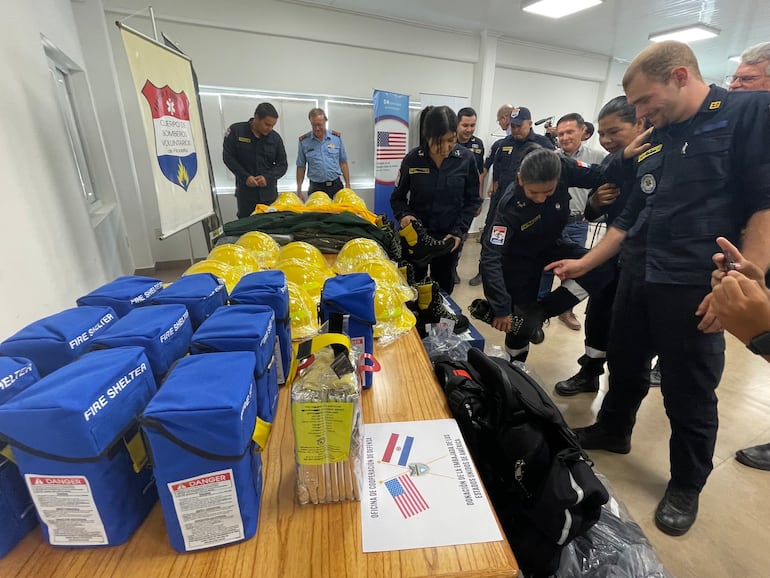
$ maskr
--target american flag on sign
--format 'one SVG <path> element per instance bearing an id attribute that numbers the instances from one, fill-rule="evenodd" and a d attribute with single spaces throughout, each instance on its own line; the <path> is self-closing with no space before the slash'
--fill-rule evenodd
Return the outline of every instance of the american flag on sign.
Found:
<path id="1" fill-rule="evenodd" d="M 376 160 L 400 160 L 406 154 L 407 146 L 407 133 L 399 132 L 377 131 L 376 144 Z"/>
<path id="2" fill-rule="evenodd" d="M 427 503 L 414 484 L 409 475 L 405 473 L 385 482 L 386 487 L 396 504 L 403 517 L 407 519 L 430 508 Z"/>

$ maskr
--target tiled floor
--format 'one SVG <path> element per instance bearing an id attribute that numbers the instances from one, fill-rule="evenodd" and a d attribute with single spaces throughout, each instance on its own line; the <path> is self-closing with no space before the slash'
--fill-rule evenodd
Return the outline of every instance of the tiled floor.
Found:
<path id="1" fill-rule="evenodd" d="M 748 468 L 735 461 L 733 452 L 740 448 L 770 441 L 770 365 L 750 352 L 736 340 L 728 336 L 727 365 L 718 391 L 721 422 L 714 460 L 714 470 L 701 497 L 699 518 L 693 528 L 683 537 L 670 537 L 656 529 L 653 519 L 654 511 L 668 481 L 668 439 L 670 432 L 659 389 L 652 389 L 642 406 L 633 436 L 631 453 L 625 456 L 599 451 L 590 453 L 597 470 L 608 478 L 615 492 L 645 532 L 669 572 L 678 578 L 745 577 L 770 577 L 770 473 Z M 571 331 L 557 319 L 545 328 L 546 338 L 543 344 L 531 348 L 528 364 L 540 378 L 545 389 L 550 392 L 556 382 L 574 374 L 577 369 L 576 359 L 583 353 L 583 331 Z M 599 395 L 583 394 L 570 398 L 553 397 L 569 424 L 574 427 L 592 423 L 608 386 L 604 375 Z M 480 244 L 471 239 L 464 249 L 459 268 L 462 281 L 454 290 L 453 299 L 465 310 L 473 299 L 482 295 L 482 287 L 470 287 L 467 282 L 477 271 Z M 485 337 L 487 346 L 502 345 L 504 335 L 479 322 L 477 327 Z M 157 271 L 156 277 L 171 282 L 183 272 L 184 268 Z M 583 321 L 584 303 L 574 310 Z"/>
<path id="2" fill-rule="evenodd" d="M 727 363 L 722 381 L 717 391 L 719 396 L 720 425 L 713 471 L 701 496 L 699 517 L 692 529 L 683 537 L 670 537 L 658 531 L 653 522 L 654 510 L 665 489 L 669 474 L 668 441 L 670 431 L 659 389 L 652 389 L 642 405 L 632 439 L 632 452 L 626 456 L 599 451 L 590 452 L 597 470 L 608 478 L 616 493 L 645 532 L 669 572 L 678 578 L 701 578 L 735 576 L 750 577 L 770 576 L 770 473 L 748 468 L 735 461 L 733 452 L 740 448 L 770 441 L 770 364 L 749 352 L 740 342 L 728 335 Z M 541 379 L 542 384 L 550 394 L 556 382 L 572 375 L 577 371 L 576 359 L 583 353 L 583 331 L 572 331 L 555 318 L 545 329 L 546 338 L 543 344 L 531 347 L 528 364 Z M 606 374 L 601 381 L 599 394 L 582 394 L 571 398 L 553 397 L 571 427 L 582 426 L 593 422 L 607 387 Z M 462 281 L 455 289 L 452 298 L 465 309 L 473 299 L 482 295 L 482 287 L 470 287 L 467 282 L 477 271 L 480 244 L 471 239 L 464 249 L 458 271 Z M 475 325 L 485 337 L 486 344 L 502 346 L 503 335 L 482 322 Z M 584 303 L 574 311 L 583 322 Z"/>

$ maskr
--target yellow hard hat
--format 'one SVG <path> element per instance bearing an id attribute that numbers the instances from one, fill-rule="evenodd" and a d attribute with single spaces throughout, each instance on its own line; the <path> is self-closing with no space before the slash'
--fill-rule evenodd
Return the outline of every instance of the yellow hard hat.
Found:
<path id="1" fill-rule="evenodd" d="M 304 288 L 293 282 L 287 282 L 289 297 L 289 312 L 290 318 L 292 339 L 303 339 L 317 334 L 319 330 L 319 326 L 317 310 L 317 304 Z"/>
<path id="2" fill-rule="evenodd" d="M 379 258 L 373 260 L 359 261 L 354 266 L 354 272 L 367 273 L 375 282 L 378 288 L 382 286 L 389 286 L 395 290 L 402 301 L 410 301 L 416 299 L 416 290 L 408 285 L 398 269 L 397 265 L 391 261 Z"/>
<path id="3" fill-rule="evenodd" d="M 332 204 L 332 199 L 323 191 L 316 191 L 309 195 L 305 203 L 305 207 L 317 207 L 326 206 Z"/>
<path id="4" fill-rule="evenodd" d="M 351 189 L 347 188 L 343 188 L 336 193 L 334 197 L 334 202 L 340 204 L 349 204 L 364 209 L 368 209 L 363 199 L 359 196 Z"/>
<path id="5" fill-rule="evenodd" d="M 321 292 L 326 279 L 334 275 L 331 270 L 314 267 L 296 259 L 288 259 L 286 260 L 279 260 L 275 267 L 284 272 L 287 280 L 295 283 L 304 289 L 316 302 L 320 301 Z"/>
<path id="6" fill-rule="evenodd" d="M 250 251 L 257 260 L 261 268 L 266 269 L 272 268 L 277 261 L 280 247 L 276 241 L 269 235 L 260 231 L 251 231 L 242 235 L 236 242 L 237 245 L 244 247 Z"/>
<path id="7" fill-rule="evenodd" d="M 388 259 L 387 254 L 381 245 L 372 239 L 366 238 L 355 238 L 345 243 L 337 256 L 335 263 L 335 269 L 338 273 L 345 274 L 350 273 L 355 271 L 354 267 L 357 263 L 369 260 L 378 259 Z"/>
<path id="8" fill-rule="evenodd" d="M 238 265 L 231 265 L 221 261 L 210 259 L 206 259 L 193 264 L 181 275 L 184 276 L 199 273 L 211 273 L 224 281 L 227 291 L 230 293 L 243 275 L 251 272 L 248 268 Z"/>
<path id="9" fill-rule="evenodd" d="M 280 248 L 278 256 L 278 261 L 285 261 L 290 259 L 294 259 L 315 267 L 322 269 L 328 269 L 328 265 L 326 259 L 318 248 L 306 242 L 300 241 L 293 241 Z"/>
<path id="10" fill-rule="evenodd" d="M 376 323 L 374 330 L 374 337 L 395 336 L 405 333 L 412 329 L 416 323 L 416 319 L 414 315 L 399 297 L 397 291 L 393 288 L 389 286 L 378 286 L 374 298 L 374 304 Z"/>
<path id="11" fill-rule="evenodd" d="M 237 244 L 228 243 L 216 246 L 210 251 L 207 259 L 219 261 L 226 263 L 233 266 L 240 266 L 248 268 L 251 271 L 257 271 L 261 269 L 255 256 L 246 248 Z"/>
<path id="12" fill-rule="evenodd" d="M 276 199 L 270 206 L 279 209 L 294 206 L 302 206 L 303 204 L 302 200 L 298 197 L 296 193 L 289 191 L 286 191 L 279 193 Z"/>

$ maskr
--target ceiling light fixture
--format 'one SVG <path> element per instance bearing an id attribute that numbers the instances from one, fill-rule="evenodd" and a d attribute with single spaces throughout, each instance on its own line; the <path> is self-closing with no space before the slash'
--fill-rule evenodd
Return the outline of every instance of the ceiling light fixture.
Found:
<path id="1" fill-rule="evenodd" d="M 714 27 L 700 23 L 692 25 L 650 34 L 648 38 L 653 42 L 659 42 L 669 40 L 674 40 L 687 43 L 715 37 L 719 35 L 721 31 L 719 28 Z"/>
<path id="2" fill-rule="evenodd" d="M 556 19 L 584 10 L 602 3 L 602 0 L 531 0 L 522 2 L 522 9 L 523 11 L 548 17 Z"/>

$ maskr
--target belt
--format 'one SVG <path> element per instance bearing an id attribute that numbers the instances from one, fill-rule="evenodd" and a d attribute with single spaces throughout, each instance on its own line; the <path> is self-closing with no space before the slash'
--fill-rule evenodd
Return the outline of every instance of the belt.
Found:
<path id="1" fill-rule="evenodd" d="M 567 223 L 571 223 L 580 222 L 584 221 L 584 215 L 581 213 L 575 213 L 569 215 Z"/>
<path id="2" fill-rule="evenodd" d="M 341 184 L 341 181 L 338 177 L 337 179 L 330 181 L 311 181 L 311 183 L 321 185 L 328 187 L 332 186 L 334 184 L 340 182 Z"/>

